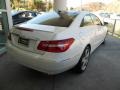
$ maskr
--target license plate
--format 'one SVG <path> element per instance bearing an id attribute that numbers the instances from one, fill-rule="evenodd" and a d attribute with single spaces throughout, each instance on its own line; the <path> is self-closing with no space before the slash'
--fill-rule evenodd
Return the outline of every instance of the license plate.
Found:
<path id="1" fill-rule="evenodd" d="M 18 42 L 20 44 L 25 45 L 23 46 L 28 46 L 29 44 L 29 39 L 24 39 L 26 38 L 19 37 Z"/>

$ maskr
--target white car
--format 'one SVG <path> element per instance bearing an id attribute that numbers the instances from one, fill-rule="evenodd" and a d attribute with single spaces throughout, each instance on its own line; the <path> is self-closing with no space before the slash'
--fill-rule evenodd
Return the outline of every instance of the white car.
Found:
<path id="1" fill-rule="evenodd" d="M 74 70 L 79 73 L 84 72 L 87 66 L 89 59 L 90 54 L 101 44 L 105 41 L 105 38 L 107 33 L 107 29 L 95 15 L 91 13 L 83 11 L 79 12 L 68 12 L 62 11 L 60 12 L 50 12 L 39 16 L 31 20 L 26 23 L 15 26 L 10 32 L 7 43 L 8 53 L 11 59 L 23 65 L 42 72 L 49 74 L 57 74 L 65 71 L 70 69 L 74 67 Z"/>

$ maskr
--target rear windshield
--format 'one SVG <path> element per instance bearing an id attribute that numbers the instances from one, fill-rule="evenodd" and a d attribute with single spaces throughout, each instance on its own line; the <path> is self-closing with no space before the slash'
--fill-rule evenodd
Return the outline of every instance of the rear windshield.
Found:
<path id="1" fill-rule="evenodd" d="M 73 21 L 78 14 L 79 13 L 75 13 L 71 12 L 72 13 L 68 12 L 70 13 L 66 12 L 57 12 L 59 13 L 53 12 L 48 12 L 50 13 L 46 13 L 42 15 L 40 15 L 33 19 L 27 22 L 28 23 L 38 24 L 43 25 L 57 26 L 64 27 L 69 27 L 69 26 Z"/>

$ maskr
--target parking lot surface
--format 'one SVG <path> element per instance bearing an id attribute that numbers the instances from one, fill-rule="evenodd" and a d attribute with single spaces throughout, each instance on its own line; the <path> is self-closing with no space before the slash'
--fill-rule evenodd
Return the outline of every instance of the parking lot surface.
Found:
<path id="1" fill-rule="evenodd" d="M 0 57 L 0 90 L 120 90 L 120 39 L 115 38 L 110 36 L 107 36 L 106 40 L 106 44 L 104 45 L 99 46 L 91 56 L 89 64 L 87 70 L 82 74 L 76 74 L 72 72 L 72 70 L 62 73 L 61 74 L 52 76 L 44 74 L 40 72 L 27 68 L 12 61 L 7 53 L 1 56 Z"/>

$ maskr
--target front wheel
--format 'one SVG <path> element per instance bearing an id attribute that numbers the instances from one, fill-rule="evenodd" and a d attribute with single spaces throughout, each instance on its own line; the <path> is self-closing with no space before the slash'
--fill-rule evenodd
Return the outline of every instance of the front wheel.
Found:
<path id="1" fill-rule="evenodd" d="M 84 51 L 77 65 L 75 66 L 74 71 L 78 73 L 81 73 L 85 71 L 87 67 L 89 61 L 90 53 L 90 48 L 91 47 L 87 46 Z"/>

